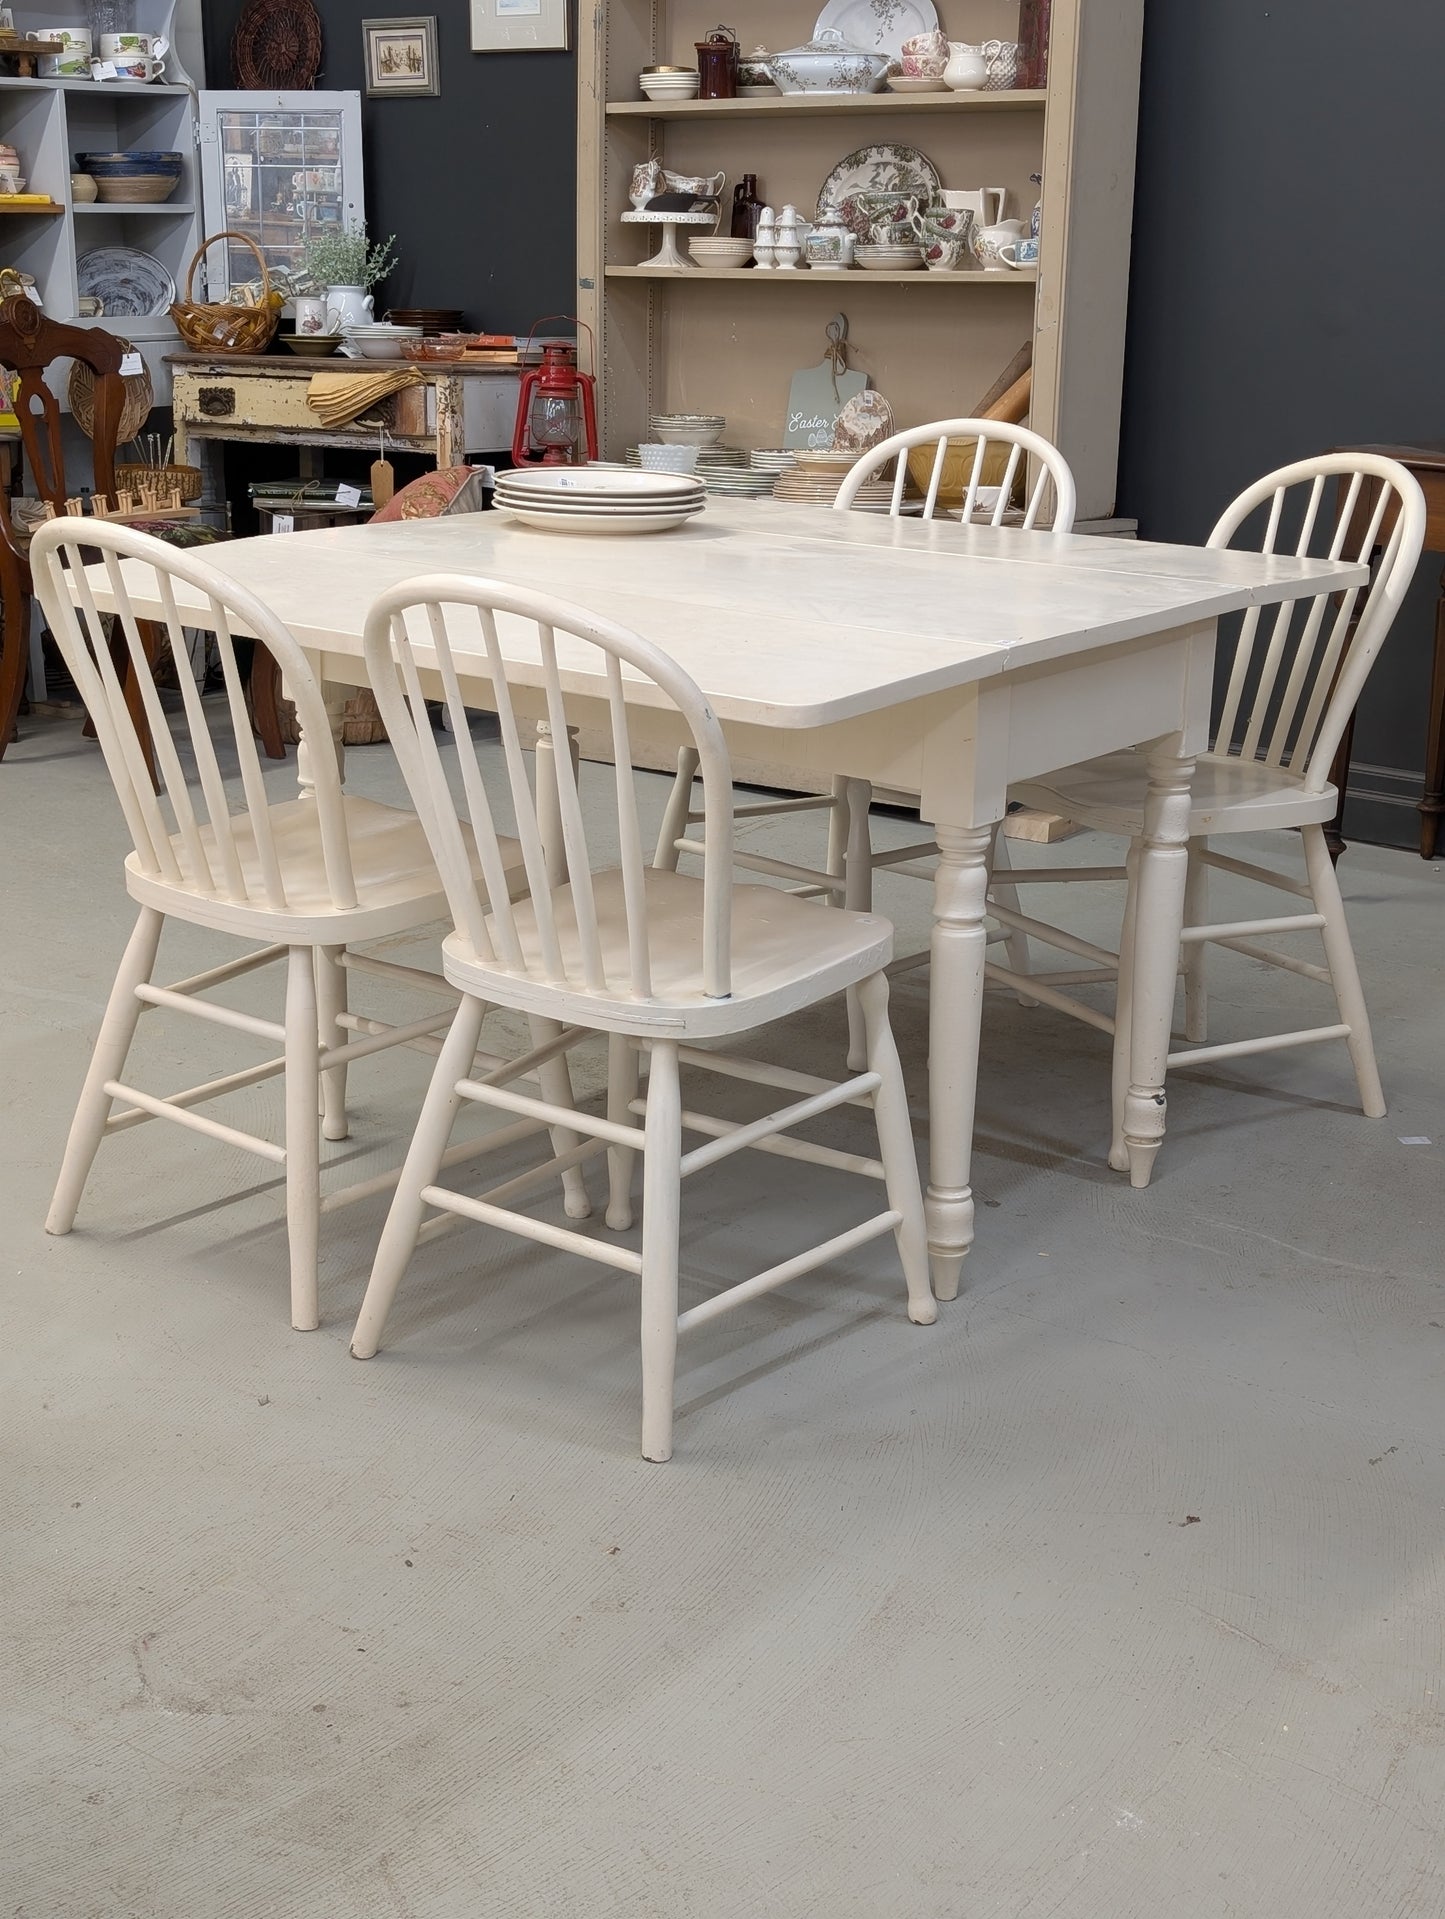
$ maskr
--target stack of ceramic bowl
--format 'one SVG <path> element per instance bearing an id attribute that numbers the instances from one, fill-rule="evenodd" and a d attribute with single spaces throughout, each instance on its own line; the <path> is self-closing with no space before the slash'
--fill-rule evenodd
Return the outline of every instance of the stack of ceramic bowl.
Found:
<path id="1" fill-rule="evenodd" d="M 658 102 L 689 99 L 697 96 L 700 84 L 700 74 L 695 68 L 661 65 L 644 68 L 639 77 L 640 88 L 647 97 Z"/>
<path id="2" fill-rule="evenodd" d="M 80 169 L 95 180 L 99 202 L 107 204 L 151 204 L 166 201 L 181 182 L 184 155 L 179 151 L 159 150 L 132 150 L 128 151 L 76 153 L 75 158 Z"/>
<path id="3" fill-rule="evenodd" d="M 556 533 L 623 534 L 659 532 L 680 526 L 705 507 L 706 486 L 697 476 L 632 471 L 599 463 L 591 466 L 537 466 L 504 471 L 498 475 L 494 496 L 494 509 L 525 525 Z"/>
<path id="4" fill-rule="evenodd" d="M 726 423 L 724 416 L 686 413 L 663 413 L 652 416 L 651 429 L 655 440 L 675 445 L 716 446 L 721 442 Z"/>
<path id="5" fill-rule="evenodd" d="M 798 450 L 794 467 L 783 472 L 777 480 L 774 497 L 783 502 L 832 506 L 846 476 L 856 462 L 858 456 L 850 452 Z M 881 478 L 865 482 L 853 504 L 863 510 L 886 511 L 892 492 L 891 478 Z"/>
<path id="6" fill-rule="evenodd" d="M 403 343 L 420 341 L 423 336 L 421 327 L 404 327 L 382 322 L 361 326 L 352 326 L 344 329 L 346 341 L 361 357 L 380 360 L 400 360 L 404 358 Z"/>
<path id="7" fill-rule="evenodd" d="M 638 463 L 644 470 L 650 471 L 689 474 L 696 472 L 699 450 L 696 446 L 647 443 L 637 447 Z"/>
<path id="8" fill-rule="evenodd" d="M 698 267 L 716 269 L 744 269 L 753 261 L 754 242 L 750 239 L 737 239 L 725 236 L 713 235 L 693 238 L 688 241 L 689 252 Z"/>
<path id="9" fill-rule="evenodd" d="M 923 264 L 922 247 L 916 244 L 858 245 L 855 251 L 855 262 L 862 269 L 872 271 L 903 272 L 921 268 Z"/>

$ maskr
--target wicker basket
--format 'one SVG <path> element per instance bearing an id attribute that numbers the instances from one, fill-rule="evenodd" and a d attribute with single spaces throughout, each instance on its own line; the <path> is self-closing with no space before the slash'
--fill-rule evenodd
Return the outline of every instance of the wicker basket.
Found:
<path id="1" fill-rule="evenodd" d="M 154 392 L 149 372 L 143 366 L 141 373 L 122 375 L 124 394 L 121 416 L 117 433 L 117 445 L 133 440 L 154 406 Z M 88 438 L 94 438 L 96 376 L 91 367 L 79 360 L 73 360 L 68 385 L 68 397 L 71 411 L 77 425 Z M 132 351 L 131 342 L 122 339 L 118 342 L 125 352 Z"/>
<path id="2" fill-rule="evenodd" d="M 153 487 L 166 494 L 178 489 L 183 503 L 190 503 L 200 498 L 204 490 L 205 479 L 201 468 L 189 465 L 170 464 L 157 466 L 133 463 L 116 466 L 116 484 L 119 490 L 128 491 Z"/>
<path id="3" fill-rule="evenodd" d="M 276 331 L 285 297 L 273 290 L 264 256 L 250 235 L 226 230 L 204 240 L 193 257 L 187 273 L 184 298 L 171 306 L 170 314 L 187 347 L 201 353 L 263 353 Z M 259 264 L 263 299 L 255 306 L 220 303 L 212 304 L 193 302 L 191 296 L 195 271 L 209 247 L 218 240 L 234 240 L 250 248 Z"/>

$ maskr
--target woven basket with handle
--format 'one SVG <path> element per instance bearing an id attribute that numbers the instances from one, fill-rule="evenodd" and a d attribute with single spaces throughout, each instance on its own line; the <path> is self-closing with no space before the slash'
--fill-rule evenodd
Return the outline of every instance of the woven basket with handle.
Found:
<path id="1" fill-rule="evenodd" d="M 265 350 L 276 331 L 285 297 L 272 289 L 266 262 L 260 249 L 249 235 L 227 230 L 204 239 L 192 259 L 186 276 L 185 297 L 171 306 L 170 313 L 186 345 L 196 352 L 257 353 Z M 235 240 L 254 252 L 260 271 L 262 298 L 257 305 L 193 302 L 191 296 L 195 272 L 209 247 L 219 240 Z"/>

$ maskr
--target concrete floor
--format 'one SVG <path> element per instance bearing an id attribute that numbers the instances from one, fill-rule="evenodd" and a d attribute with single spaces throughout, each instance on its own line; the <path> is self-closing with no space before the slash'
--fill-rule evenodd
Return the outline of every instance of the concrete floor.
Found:
<path id="1" fill-rule="evenodd" d="M 322 1331 L 287 1330 L 280 1189 L 265 1166 L 172 1129 L 146 1128 L 104 1148 L 73 1236 L 50 1241 L 39 1224 L 91 1038 L 131 914 L 119 880 L 123 827 L 96 753 L 69 718 L 33 721 L 0 768 L 3 1056 L 5 1682 L 0 1697 L 0 1910 L 10 1919 L 1028 1919 L 1376 1919 L 1445 1911 L 1445 1659 L 1440 963 L 1445 866 L 1357 846 L 1342 867 L 1393 1110 L 1384 1123 L 1359 1118 L 1342 1047 L 1176 1075 L 1169 1140 L 1152 1190 L 1136 1195 L 1103 1165 L 1108 1069 L 1099 1036 L 1045 1012 L 990 1006 L 975 1181 L 984 1202 L 963 1296 L 931 1330 L 911 1327 L 883 1245 L 699 1332 L 682 1351 L 677 1458 L 662 1470 L 639 1461 L 635 1291 L 626 1278 L 470 1230 L 419 1257 L 375 1363 L 346 1356 L 381 1207 L 334 1217 L 323 1240 Z M 694 1195 L 685 1257 L 702 1277 L 769 1261 L 815 1226 L 860 1216 L 848 1182 L 749 1156 Z M 362 1170 L 394 1158 L 424 1084 L 425 1061 L 395 1056 L 355 1071 L 355 1139 L 332 1153 Z M 1317 989 L 1239 959 L 1218 964 L 1219 1034 L 1303 1021 Z M 173 1087 L 253 1057 L 246 1043 L 153 1016 L 134 1062 L 143 1085 Z M 833 1060 L 841 1022 L 830 1008 L 775 1046 L 809 1066 Z M 894 1023 L 921 1096 L 924 994 L 900 984 Z M 879 903 L 919 943 L 927 891 L 895 880 Z M 386 748 L 351 755 L 357 790 L 396 791 Z M 177 974 L 231 949 L 182 931 L 169 952 Z M 239 1125 L 275 1119 L 275 1083 L 231 1100 Z M 1077 926 L 1108 929 L 1105 891 L 1071 888 Z"/>

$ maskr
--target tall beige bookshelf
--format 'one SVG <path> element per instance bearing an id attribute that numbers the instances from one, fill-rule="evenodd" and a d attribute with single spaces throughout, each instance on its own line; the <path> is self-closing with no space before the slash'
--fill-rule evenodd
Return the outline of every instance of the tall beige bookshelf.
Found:
<path id="1" fill-rule="evenodd" d="M 645 436 L 650 411 L 693 410 L 726 414 L 731 445 L 779 446 L 790 374 L 822 359 L 827 321 L 840 309 L 849 317 L 851 360 L 890 399 L 901 426 L 967 412 L 1027 339 L 1034 342 L 1033 426 L 1060 446 L 1077 475 L 1080 519 L 1106 519 L 1114 508 L 1131 228 L 1143 0 L 1054 0 L 1047 89 L 1034 92 L 648 102 L 637 77 L 648 63 L 695 64 L 694 46 L 725 14 L 745 50 L 759 43 L 779 51 L 811 38 L 819 0 L 739 0 L 729 9 L 712 0 L 601 0 L 585 10 L 579 61 L 578 312 L 597 337 L 601 434 L 607 458 Z M 883 275 L 642 268 L 656 231 L 621 224 L 633 165 L 651 157 L 684 174 L 727 173 L 728 192 L 745 171 L 758 174 L 763 198 L 811 216 L 824 176 L 849 151 L 879 141 L 921 148 L 949 187 L 1005 186 L 1011 214 L 1027 221 L 1036 197 L 1042 197 L 1041 259 L 1036 272 Z M 940 23 L 951 39 L 1015 38 L 1018 0 L 937 0 Z"/>

